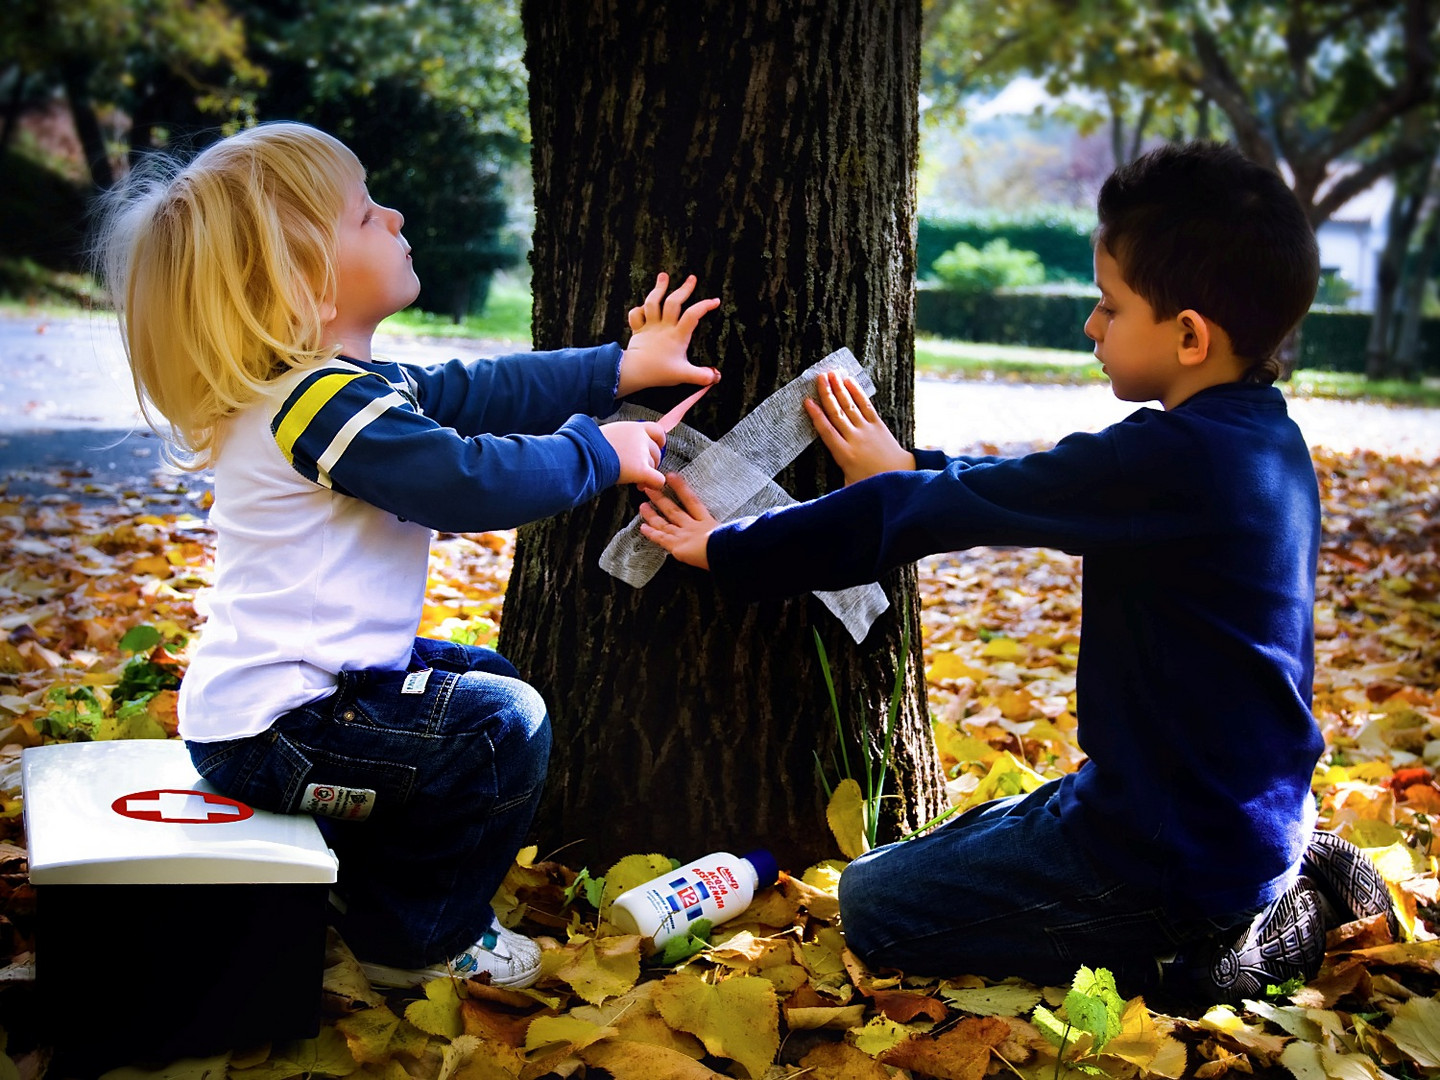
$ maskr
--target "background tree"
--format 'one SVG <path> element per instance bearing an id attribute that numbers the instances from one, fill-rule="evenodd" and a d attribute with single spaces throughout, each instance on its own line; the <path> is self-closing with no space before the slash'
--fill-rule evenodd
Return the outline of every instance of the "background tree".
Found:
<path id="1" fill-rule="evenodd" d="M 250 96 L 264 75 L 244 59 L 244 27 L 222 0 L 69 0 L 60 4 L 34 0 L 14 0 L 0 17 L 0 72 L 5 72 L 16 114 L 27 98 L 62 90 L 70 108 L 92 182 L 98 189 L 110 186 L 116 177 L 112 159 L 123 158 L 131 146 L 149 147 L 173 134 L 240 120 L 249 115 Z M 125 125 L 101 123 L 103 114 L 123 115 L 133 122 Z M 15 119 L 6 113 L 7 138 Z"/>
<path id="2" fill-rule="evenodd" d="M 1098 122 L 1108 111 L 1113 120 L 1128 106 L 1166 135 L 1203 134 L 1213 110 L 1223 121 L 1224 131 L 1250 159 L 1284 173 L 1315 228 L 1379 179 L 1416 168 L 1423 178 L 1434 155 L 1440 87 L 1440 0 L 1380 0 L 1371 4 L 1338 0 L 1249 0 L 1220 6 L 1189 0 L 1159 6 L 1134 0 L 1105 0 L 1080 6 L 1061 0 L 1031 0 L 997 7 L 968 0 L 933 0 L 928 9 L 926 76 L 939 92 L 950 95 L 999 85 L 1021 73 L 1041 78 L 1052 95 L 1082 90 L 1107 105 L 1091 109 L 1072 100 L 1066 107 Z M 1385 375 L 1391 350 L 1372 347 L 1369 375 Z M 1126 145 L 1116 139 L 1116 160 L 1121 162 L 1140 148 L 1141 126 Z M 1403 255 L 1411 239 L 1408 231 L 1394 240 Z M 1407 295 L 1396 277 L 1392 295 Z"/>
<path id="3" fill-rule="evenodd" d="M 520 253 L 502 244 L 501 235 L 508 212 L 502 188 L 501 170 L 522 158 L 529 131 L 519 18 L 513 0 L 433 2 L 422 4 L 308 4 L 287 0 L 232 0 L 236 9 L 245 12 L 252 58 L 270 74 L 255 104 L 263 119 L 299 118 L 334 133 L 352 147 L 367 167 L 371 194 L 403 211 L 422 290 L 417 307 L 459 319 L 483 305 L 493 271 L 517 263 Z"/>
<path id="4" fill-rule="evenodd" d="M 879 409 L 903 440 L 913 431 L 913 247 L 920 14 L 918 0 L 839 5 L 793 0 L 595 3 L 590 0 L 535 1 L 522 7 L 529 70 L 536 208 L 533 329 L 536 348 L 626 339 L 626 314 L 661 270 L 699 275 L 701 295 L 721 295 L 726 303 L 701 324 L 691 358 L 718 365 L 725 376 L 692 419 L 701 430 L 718 437 L 785 381 L 843 344 L 874 372 Z M 709 579 L 670 563 L 641 591 L 598 569 L 598 554 L 636 510 L 633 492 L 614 491 L 573 512 L 521 530 L 502 623 L 501 647 L 546 697 L 555 726 L 555 752 L 538 828 L 544 845 L 583 842 L 566 859 L 593 866 L 640 849 L 690 856 L 705 848 L 766 842 L 788 867 L 830 854 L 814 754 L 828 761 L 836 739 L 811 634 L 818 629 L 833 660 L 842 715 L 851 733 L 883 713 L 898 663 L 906 669 L 890 822 L 916 825 L 939 809 L 939 774 L 924 707 L 914 569 L 892 574 L 883 582 L 894 606 L 856 649 L 837 622 L 811 598 L 742 606 L 717 595 Z M 841 482 L 823 450 L 813 446 L 778 478 L 797 498 L 811 497 Z M 903 615 L 914 629 L 908 655 L 898 655 Z M 656 393 L 656 406 L 681 396 Z"/>

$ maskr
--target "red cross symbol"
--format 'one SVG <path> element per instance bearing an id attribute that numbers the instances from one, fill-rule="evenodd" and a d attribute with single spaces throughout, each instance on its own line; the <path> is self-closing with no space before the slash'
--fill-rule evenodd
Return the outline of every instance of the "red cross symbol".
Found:
<path id="1" fill-rule="evenodd" d="M 172 823 L 201 824 L 243 821 L 253 815 L 253 809 L 242 803 L 217 794 L 190 790 L 161 789 L 134 793 L 122 796 L 112 803 L 112 810 L 120 815 L 139 820 Z"/>

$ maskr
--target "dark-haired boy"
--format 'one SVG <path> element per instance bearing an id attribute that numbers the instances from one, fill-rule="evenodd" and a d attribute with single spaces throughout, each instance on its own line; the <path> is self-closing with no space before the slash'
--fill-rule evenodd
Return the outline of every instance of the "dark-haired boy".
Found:
<path id="1" fill-rule="evenodd" d="M 1326 928 L 1363 916 L 1393 911 L 1384 881 L 1358 849 L 1315 827 L 1310 779 L 1323 744 L 1310 709 L 1319 502 L 1309 452 L 1276 387 L 1276 350 L 1314 299 L 1319 258 L 1311 226 L 1282 180 L 1222 144 L 1194 143 L 1157 150 L 1114 172 L 1100 193 L 1094 267 L 1101 297 L 1084 327 L 1119 399 L 1158 403 L 1099 433 L 1070 435 L 1051 450 L 1017 458 L 959 457 L 901 448 L 854 383 L 823 375 L 810 416 L 845 475 L 847 487 L 811 502 L 719 526 L 681 480 L 673 483 L 679 502 L 651 491 L 642 532 L 683 561 L 713 570 L 720 587 L 754 599 L 853 585 L 926 554 L 981 545 L 1049 546 L 1084 555 L 1083 631 L 1077 679 L 1078 738 L 1089 759 L 1079 770 L 1026 796 L 986 803 L 924 837 L 874 850 L 846 868 L 839 889 L 847 943 L 868 963 L 918 973 L 971 973 L 1063 984 L 1080 964 L 1109 967 L 1123 989 L 1157 988 L 1234 1001 L 1319 969 Z"/>

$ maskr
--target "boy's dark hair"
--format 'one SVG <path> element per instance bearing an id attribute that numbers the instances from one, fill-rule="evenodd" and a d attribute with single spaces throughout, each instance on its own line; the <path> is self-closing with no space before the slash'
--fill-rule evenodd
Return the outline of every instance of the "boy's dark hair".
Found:
<path id="1" fill-rule="evenodd" d="M 1278 174 L 1250 161 L 1228 144 L 1198 141 L 1163 146 L 1115 170 L 1104 183 L 1098 197 L 1099 226 L 1094 237 L 1116 260 L 1127 285 L 1150 304 L 1157 319 L 1167 319 L 1190 307 L 1225 329 L 1236 355 L 1249 363 L 1245 381 L 1271 383 L 1286 372 L 1274 352 L 1312 304 L 1319 279 L 1319 254 L 1314 232 L 1295 197 Z"/>

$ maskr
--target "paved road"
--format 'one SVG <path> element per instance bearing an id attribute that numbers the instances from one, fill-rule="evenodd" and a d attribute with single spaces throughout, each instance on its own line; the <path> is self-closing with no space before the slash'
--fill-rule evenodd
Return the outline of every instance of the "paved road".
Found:
<path id="1" fill-rule="evenodd" d="M 117 331 L 110 316 L 64 319 L 0 318 L 0 476 L 79 465 L 103 483 L 143 485 L 161 464 L 158 441 L 140 419 Z M 956 453 L 986 442 L 1004 447 L 1054 441 L 1073 430 L 1096 430 L 1127 415 L 1135 406 L 1116 401 L 1105 386 L 1072 387 L 945 381 L 925 378 L 916 382 L 917 443 Z M 1290 409 L 1311 444 L 1341 449 L 1368 448 L 1434 461 L 1440 460 L 1440 411 L 1320 400 L 1294 400 Z M 506 343 L 381 337 L 375 351 L 399 360 L 432 361 L 456 355 L 492 355 L 517 348 Z"/>

